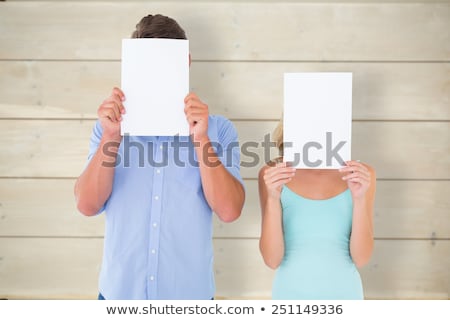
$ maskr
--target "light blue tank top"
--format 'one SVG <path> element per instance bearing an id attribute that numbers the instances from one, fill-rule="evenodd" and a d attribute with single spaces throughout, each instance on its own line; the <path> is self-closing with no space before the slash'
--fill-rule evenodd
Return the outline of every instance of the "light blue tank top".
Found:
<path id="1" fill-rule="evenodd" d="M 281 195 L 281 201 L 283 216 L 283 226 L 285 246 L 285 254 L 281 264 L 278 269 L 275 276 L 272 295 L 273 299 L 363 299 L 363 291 L 360 275 L 350 256 L 349 243 L 352 224 L 352 214 L 353 204 L 350 190 L 348 189 L 334 197 L 323 200 L 312 200 L 300 196 L 284 185 Z"/>

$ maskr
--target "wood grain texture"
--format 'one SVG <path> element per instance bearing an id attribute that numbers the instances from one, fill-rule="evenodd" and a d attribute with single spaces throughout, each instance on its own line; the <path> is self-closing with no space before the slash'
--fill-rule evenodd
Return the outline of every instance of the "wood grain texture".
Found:
<path id="1" fill-rule="evenodd" d="M 93 217 L 85 217 L 76 211 L 73 193 L 74 179 L 0 179 L 0 237 L 94 237 L 101 238 L 104 234 L 104 215 Z M 450 188 L 450 181 L 378 181 L 375 207 L 374 228 L 376 238 L 403 239 L 450 239 L 450 218 L 447 211 L 450 205 L 447 195 Z M 218 218 L 214 218 L 214 237 L 223 239 L 244 238 L 251 238 L 258 239 L 260 235 L 260 213 L 257 180 L 245 180 L 246 201 L 241 217 L 234 223 L 222 223 Z"/>
<path id="2" fill-rule="evenodd" d="M 314 3 L 172 3 L 164 2 L 142 3 L 111 2 L 107 5 L 100 2 L 4 2 L 0 4 L 0 41 L 2 45 L 0 59 L 120 59 L 120 39 L 129 37 L 134 27 L 141 17 L 149 13 L 163 13 L 176 19 L 186 30 L 191 43 L 190 47 L 194 59 L 205 60 L 225 60 L 344 61 L 390 61 L 394 60 L 411 61 L 448 61 L 450 54 L 450 18 L 450 6 L 445 3 L 414 3 L 408 4 L 370 3 L 336 4 Z"/>
<path id="3" fill-rule="evenodd" d="M 0 179 L 0 236 L 50 237 L 104 237 L 104 215 L 86 217 L 77 211 L 74 193 L 75 179 Z"/>
<path id="4" fill-rule="evenodd" d="M 369 264 L 360 270 L 366 299 L 375 299 L 379 298 L 390 299 L 408 299 L 420 297 L 424 299 L 448 299 L 447 283 L 449 279 L 450 262 L 448 253 L 450 249 L 450 241 L 438 241 L 434 242 L 413 240 L 409 241 L 383 240 L 378 240 L 375 244 L 374 254 Z M 216 280 L 218 284 L 217 295 L 243 297 L 270 297 L 271 286 L 274 273 L 265 266 L 261 267 L 262 259 L 259 253 L 257 240 L 224 240 L 215 242 Z M 236 288 L 244 288 L 241 292 Z"/>
<path id="5" fill-rule="evenodd" d="M 450 76 L 450 63 L 299 63 L 261 62 L 194 62 L 191 66 L 191 90 L 197 93 L 209 106 L 212 113 L 221 114 L 232 119 L 276 119 L 280 118 L 283 101 L 283 72 L 315 72 L 326 71 L 341 72 L 348 71 L 353 72 L 353 118 L 361 120 L 450 120 L 450 84 L 448 80 Z M 56 118 L 95 119 L 98 106 L 110 93 L 113 86 L 120 86 L 120 62 L 84 61 L 0 61 L 0 118 L 37 118 L 52 119 Z"/>
<path id="6" fill-rule="evenodd" d="M 377 187 L 374 216 L 374 234 L 376 238 L 403 239 L 450 239 L 450 217 L 448 212 L 450 205 L 450 201 L 446 195 L 450 189 L 450 181 L 377 181 Z M 253 180 L 246 180 L 246 201 L 242 215 L 238 220 L 232 223 L 224 223 L 216 218 L 214 222 L 214 236 L 224 238 L 243 238 L 252 237 L 257 239 L 260 235 L 261 221 L 257 181 Z"/>
<path id="7" fill-rule="evenodd" d="M 217 287 L 216 298 L 270 298 L 271 284 L 274 273 L 263 264 L 258 248 L 260 221 L 256 175 L 264 162 L 263 137 L 275 128 L 282 109 L 282 73 L 287 72 L 316 71 L 353 71 L 353 157 L 375 166 L 379 180 L 375 206 L 375 250 L 370 264 L 361 270 L 367 299 L 448 299 L 450 292 L 450 199 L 450 133 L 450 1 L 368 0 L 340 1 L 273 0 L 187 1 L 26 1 L 14 0 L 0 3 L 0 212 L 0 298 L 63 299 L 96 299 L 103 242 L 104 215 L 87 218 L 76 212 L 73 190 L 74 180 L 85 166 L 90 136 L 98 105 L 106 98 L 113 86 L 120 84 L 120 47 L 122 38 L 127 38 L 140 18 L 149 13 L 162 13 L 173 17 L 184 27 L 190 40 L 192 59 L 190 87 L 208 103 L 211 111 L 233 119 L 242 144 L 248 143 L 242 155 L 247 198 L 243 214 L 237 222 L 226 225 L 214 219 L 215 270 Z M 255 155 L 260 159 L 254 165 L 249 165 Z M 276 150 L 272 149 L 267 158 L 275 157 Z M 258 143 L 258 147 L 251 147 L 248 142 Z"/>
<path id="8" fill-rule="evenodd" d="M 0 298 L 48 298 L 52 299 L 75 298 L 95 299 L 97 292 L 97 279 L 101 261 L 102 239 L 34 239 L 31 246 L 29 239 L 11 238 L 0 238 Z M 371 262 L 361 270 L 366 299 L 380 298 L 389 299 L 448 299 L 449 259 L 450 241 L 433 241 L 413 240 L 409 241 L 387 240 L 378 240 L 375 246 L 375 252 Z M 258 249 L 257 240 L 214 240 L 215 254 L 216 294 L 217 298 L 270 298 L 271 286 L 273 272 L 264 265 Z"/>
<path id="9" fill-rule="evenodd" d="M 352 157 L 371 164 L 377 171 L 378 178 L 389 179 L 450 179 L 449 160 L 450 138 L 448 122 L 353 122 Z M 89 139 L 94 122 L 93 120 L 0 120 L 2 134 L 0 138 L 0 148 L 3 152 L 0 158 L 0 177 L 78 177 L 85 165 L 88 153 Z M 256 178 L 258 170 L 269 160 L 277 154 L 276 148 L 263 148 L 264 136 L 272 132 L 277 123 L 273 121 L 234 121 L 241 144 L 241 173 L 244 178 Z"/>
<path id="10" fill-rule="evenodd" d="M 24 121 L 5 121 L 1 123 L 3 133 L 0 137 L 0 146 L 5 147 L 0 158 L 2 176 L 36 177 L 54 177 L 79 176 L 86 164 L 89 147 L 89 138 L 92 131 L 94 121 L 62 121 L 26 120 Z"/>
<path id="11" fill-rule="evenodd" d="M 98 276 L 100 269 L 103 244 L 103 239 L 56 239 L 0 238 L 0 294 L 1 298 L 62 299 L 71 299 L 94 298 L 98 294 L 97 289 Z"/>
<path id="12" fill-rule="evenodd" d="M 352 158 L 369 164 L 376 169 L 378 178 L 389 179 L 449 179 L 450 173 L 449 167 L 450 159 L 450 136 L 449 132 L 450 124 L 445 122 L 353 122 L 352 131 Z M 261 147 L 265 135 L 272 132 L 278 122 L 262 121 L 249 122 L 245 121 L 235 121 L 241 143 L 241 155 L 242 174 L 249 178 L 256 178 L 260 166 L 276 154 L 276 150 L 272 150 L 272 156 L 265 155 L 265 149 Z M 253 145 L 254 141 L 259 142 L 259 148 Z"/>

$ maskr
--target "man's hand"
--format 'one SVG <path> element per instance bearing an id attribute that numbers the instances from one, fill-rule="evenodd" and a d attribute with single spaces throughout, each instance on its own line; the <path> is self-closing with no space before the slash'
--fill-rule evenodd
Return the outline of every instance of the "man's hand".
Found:
<path id="1" fill-rule="evenodd" d="M 125 109 L 122 103 L 125 99 L 125 95 L 123 93 L 119 88 L 115 87 L 112 91 L 111 95 L 100 105 L 97 112 L 103 131 L 103 136 L 109 140 L 119 141 L 121 140 L 120 129 L 120 125 L 122 118 L 122 114 L 125 114 Z"/>
<path id="2" fill-rule="evenodd" d="M 184 113 L 185 111 L 187 122 L 188 120 L 190 131 L 190 136 L 191 134 L 194 142 L 202 142 L 208 140 L 208 119 L 209 113 L 208 106 L 201 101 L 195 93 L 189 93 L 184 100 L 185 104 Z"/>

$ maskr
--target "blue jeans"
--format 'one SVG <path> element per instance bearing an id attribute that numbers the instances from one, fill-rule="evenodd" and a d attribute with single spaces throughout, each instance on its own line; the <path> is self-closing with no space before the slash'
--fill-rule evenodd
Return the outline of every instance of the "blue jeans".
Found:
<path id="1" fill-rule="evenodd" d="M 100 292 L 98 295 L 98 300 L 106 300 L 104 297 Z M 214 300 L 214 296 L 213 298 L 210 299 L 213 300 Z"/>

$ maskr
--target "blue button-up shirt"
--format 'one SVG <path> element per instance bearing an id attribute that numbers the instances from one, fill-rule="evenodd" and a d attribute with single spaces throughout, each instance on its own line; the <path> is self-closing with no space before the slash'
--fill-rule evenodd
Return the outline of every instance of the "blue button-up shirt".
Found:
<path id="1" fill-rule="evenodd" d="M 125 136 L 121 142 L 116 163 L 112 193 L 101 211 L 105 211 L 106 219 L 103 260 L 100 274 L 99 289 L 106 299 L 211 299 L 214 295 L 215 289 L 213 269 L 212 225 L 212 211 L 204 196 L 197 159 L 193 145 L 189 137 L 135 137 Z M 242 183 L 242 179 L 239 172 L 240 152 L 237 142 L 237 133 L 231 121 L 219 116 L 209 116 L 208 134 L 222 163 L 230 173 Z M 102 134 L 101 125 L 97 120 L 91 138 L 89 160 L 97 150 Z"/>

